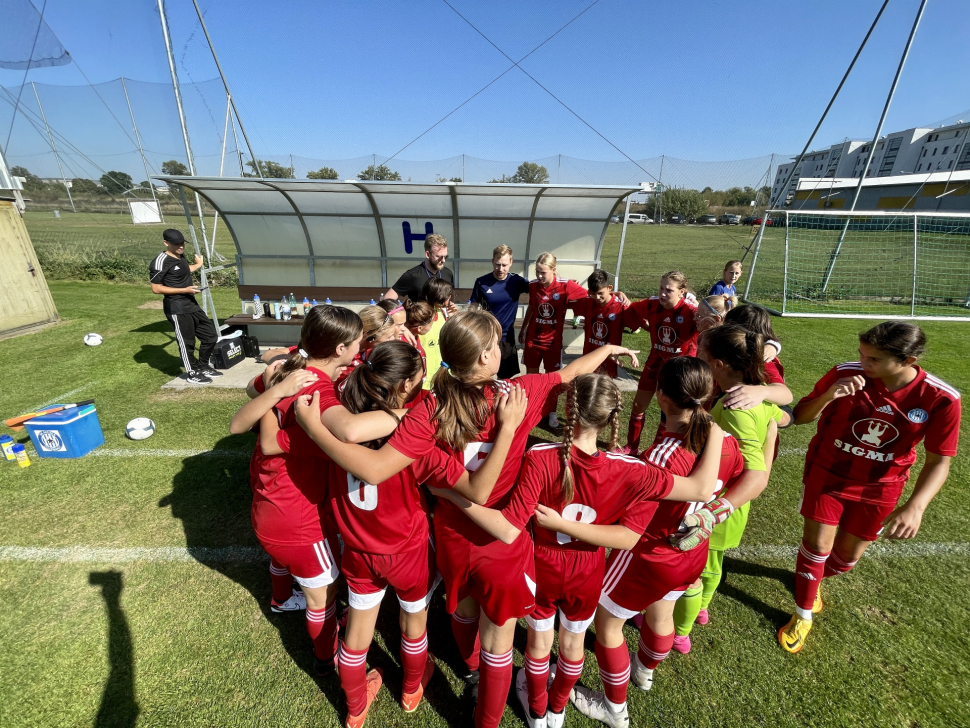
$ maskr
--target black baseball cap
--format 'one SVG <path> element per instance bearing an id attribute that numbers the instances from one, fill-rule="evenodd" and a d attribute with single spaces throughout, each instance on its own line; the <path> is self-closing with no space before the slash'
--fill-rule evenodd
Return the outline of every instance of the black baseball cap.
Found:
<path id="1" fill-rule="evenodd" d="M 183 235 L 179 230 L 170 228 L 165 230 L 163 233 L 163 238 L 166 242 L 174 244 L 181 244 L 185 242 L 185 239 Z"/>

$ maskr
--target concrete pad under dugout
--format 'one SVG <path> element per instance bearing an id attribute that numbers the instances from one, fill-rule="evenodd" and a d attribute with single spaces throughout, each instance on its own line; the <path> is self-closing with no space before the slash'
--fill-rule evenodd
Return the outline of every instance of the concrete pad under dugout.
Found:
<path id="1" fill-rule="evenodd" d="M 161 389 L 173 389 L 178 390 L 204 388 L 235 389 L 245 389 L 252 378 L 263 372 L 265 365 L 250 358 L 227 370 L 223 370 L 223 376 L 213 380 L 211 384 L 192 384 L 178 377 L 162 385 Z M 621 366 L 619 370 L 619 377 L 614 381 L 622 392 L 636 392 L 639 374 L 626 372 Z M 567 350 L 563 358 L 565 365 L 579 357 L 579 353 L 571 353 Z M 520 365 L 522 360 L 522 353 L 520 349 L 519 355 Z"/>

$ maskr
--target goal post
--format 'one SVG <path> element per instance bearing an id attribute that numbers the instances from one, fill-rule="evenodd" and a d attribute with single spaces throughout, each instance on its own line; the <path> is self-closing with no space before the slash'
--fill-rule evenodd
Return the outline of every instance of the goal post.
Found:
<path id="1" fill-rule="evenodd" d="M 759 304 L 785 316 L 933 320 L 970 320 L 970 213 L 891 211 L 844 212 L 837 210 L 800 211 L 772 210 L 764 215 L 765 222 L 754 249 L 744 296 L 747 301 Z"/>

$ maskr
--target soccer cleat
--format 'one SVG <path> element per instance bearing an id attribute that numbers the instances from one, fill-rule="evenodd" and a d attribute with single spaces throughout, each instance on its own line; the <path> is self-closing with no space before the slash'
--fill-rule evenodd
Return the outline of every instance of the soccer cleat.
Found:
<path id="1" fill-rule="evenodd" d="M 199 370 L 206 376 L 212 378 L 222 377 L 224 373 L 211 367 L 203 367 Z"/>
<path id="2" fill-rule="evenodd" d="M 700 625 L 704 625 L 708 623 L 710 619 L 709 613 L 707 609 L 701 609 L 696 617 L 695 622 Z"/>
<path id="3" fill-rule="evenodd" d="M 690 652 L 692 645 L 689 635 L 675 635 L 672 647 L 672 649 L 682 654 L 687 654 Z"/>
<path id="4" fill-rule="evenodd" d="M 578 684 L 570 693 L 570 700 L 579 712 L 586 716 L 600 721 L 613 728 L 628 728 L 630 723 L 626 702 L 619 711 L 613 711 L 609 706 L 603 693 L 591 690 Z"/>
<path id="5" fill-rule="evenodd" d="M 382 671 L 378 668 L 374 668 L 367 673 L 366 678 L 366 702 L 364 710 L 357 716 L 348 715 L 346 722 L 346 728 L 362 728 L 370 707 L 374 701 L 382 685 Z"/>
<path id="6" fill-rule="evenodd" d="M 190 372 L 187 372 L 183 377 L 186 382 L 196 384 L 208 384 L 213 381 L 200 370 Z"/>
<path id="7" fill-rule="evenodd" d="M 546 718 L 546 728 L 563 728 L 565 719 L 565 710 L 560 713 L 556 713 L 550 709 L 547 709 Z"/>
<path id="8" fill-rule="evenodd" d="M 817 614 L 821 612 L 824 608 L 824 604 L 821 595 L 820 586 L 816 593 L 815 599 L 813 603 L 812 610 L 812 614 Z"/>
<path id="9" fill-rule="evenodd" d="M 801 651 L 803 647 L 808 634 L 812 627 L 812 620 L 806 620 L 794 614 L 788 623 L 778 631 L 778 640 L 783 649 L 793 654 Z"/>
<path id="10" fill-rule="evenodd" d="M 467 671 L 462 676 L 462 678 L 469 687 L 469 688 L 466 694 L 467 696 L 473 704 L 477 705 L 479 688 L 480 673 L 478 669 Z"/>
<path id="11" fill-rule="evenodd" d="M 631 682 L 637 687 L 644 691 L 648 691 L 652 688 L 654 677 L 654 669 L 650 669 L 643 666 L 640 662 L 635 652 L 630 652 L 631 664 Z"/>
<path id="12" fill-rule="evenodd" d="M 530 708 L 527 680 L 525 668 L 520 668 L 516 675 L 515 682 L 515 691 L 523 710 L 526 723 L 529 728 L 547 728 L 547 723 L 546 716 L 538 717 L 534 717 Z"/>
<path id="13" fill-rule="evenodd" d="M 417 689 L 414 693 L 403 693 L 401 702 L 402 708 L 405 713 L 412 713 L 418 708 L 424 693 L 426 687 L 430 681 L 435 669 L 435 663 L 432 655 L 428 652 L 426 666 L 421 681 Z"/>
<path id="14" fill-rule="evenodd" d="M 548 422 L 549 428 L 555 430 L 560 428 L 560 424 L 556 412 L 549 413 Z"/>
<path id="15" fill-rule="evenodd" d="M 280 613 L 296 611 L 301 611 L 306 609 L 306 603 L 305 596 L 302 591 L 298 592 L 294 590 L 291 596 L 285 601 L 279 604 L 275 599 L 271 599 L 271 611 L 275 613 Z"/>

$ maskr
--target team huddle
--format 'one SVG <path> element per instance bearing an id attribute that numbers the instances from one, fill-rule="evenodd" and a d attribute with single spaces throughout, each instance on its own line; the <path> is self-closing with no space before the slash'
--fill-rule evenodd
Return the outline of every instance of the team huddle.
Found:
<path id="1" fill-rule="evenodd" d="M 708 623 L 726 551 L 741 544 L 752 502 L 767 488 L 781 428 L 818 422 L 806 459 L 794 615 L 776 636 L 783 650 L 800 652 L 821 606 L 820 581 L 850 571 L 873 540 L 915 536 L 925 508 L 945 482 L 960 432 L 960 394 L 918 366 L 926 338 L 917 325 L 884 322 L 859 335 L 859 361 L 835 365 L 797 404 L 783 377 L 782 349 L 765 308 L 737 304 L 733 288 L 741 263 L 730 261 L 719 290 L 697 300 L 679 271 L 663 275 L 657 295 L 634 303 L 610 287 L 605 271 L 591 273 L 586 288 L 557 276 L 555 256 L 539 256 L 521 336 L 526 374 L 508 379 L 510 332 L 489 310 L 455 310 L 450 283 L 430 276 L 416 300 L 385 301 L 357 312 L 326 304 L 310 309 L 297 347 L 250 384 L 250 400 L 233 417 L 231 432 L 259 432 L 250 466 L 253 528 L 271 559 L 272 609 L 279 612 L 304 610 L 318 675 L 337 670 L 347 701 L 347 727 L 361 727 L 383 681 L 380 669 L 367 670 L 367 657 L 384 592 L 392 586 L 400 606 L 402 710 L 416 711 L 436 664 L 428 651 L 427 610 L 440 583 L 479 727 L 499 725 L 512 681 L 514 626 L 524 617 L 528 627 L 527 648 L 514 684 L 530 728 L 563 726 L 566 704 L 611 726 L 628 726 L 627 686 L 650 691 L 657 667 L 672 651 L 689 652 L 691 628 Z M 639 367 L 638 352 L 622 347 L 622 334 L 641 328 L 651 337 L 625 439 L 621 443 L 622 396 L 614 380 L 621 357 Z M 584 317 L 584 354 L 566 365 L 561 362 L 566 310 Z M 602 692 L 580 685 L 587 628 L 593 623 Z M 565 399 L 561 441 L 527 447 L 528 434 L 542 422 L 558 429 L 557 406 Z M 662 424 L 648 446 L 640 451 L 645 412 L 655 398 Z M 909 500 L 898 504 L 921 440 L 927 455 Z M 622 628 L 630 619 L 639 630 L 639 646 L 631 653 Z M 342 630 L 337 612 L 337 593 L 344 593 L 349 607 Z M 557 615 L 559 643 L 555 666 L 550 663 Z M 511 250 L 501 245 L 495 260 L 511 262 Z"/>

